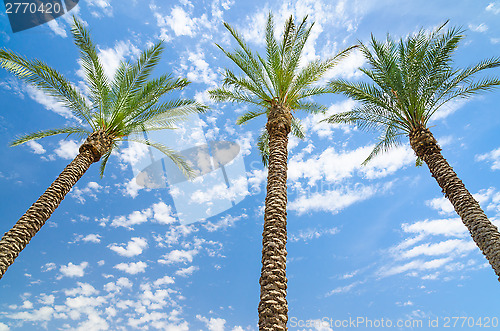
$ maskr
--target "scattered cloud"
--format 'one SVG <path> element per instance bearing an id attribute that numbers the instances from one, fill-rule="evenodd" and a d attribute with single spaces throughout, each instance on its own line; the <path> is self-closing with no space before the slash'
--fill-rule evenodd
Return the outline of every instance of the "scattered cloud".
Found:
<path id="1" fill-rule="evenodd" d="M 59 141 L 59 147 L 53 151 L 61 158 L 71 160 L 75 158 L 78 155 L 79 151 L 79 145 L 76 141 L 72 140 L 63 140 Z"/>
<path id="2" fill-rule="evenodd" d="M 469 29 L 476 32 L 486 32 L 488 30 L 488 26 L 484 23 L 482 23 L 478 25 L 470 24 L 468 25 Z"/>
<path id="3" fill-rule="evenodd" d="M 199 268 L 198 266 L 190 266 L 190 267 L 179 269 L 181 270 L 176 271 L 176 275 L 183 277 L 187 277 L 191 275 L 196 271 L 200 269 Z"/>
<path id="4" fill-rule="evenodd" d="M 76 199 L 78 202 L 83 204 L 86 200 L 85 201 L 85 196 L 93 197 L 96 201 L 97 199 L 97 195 L 95 194 L 99 192 L 104 188 L 101 186 L 96 182 L 91 181 L 82 189 L 76 186 L 72 188 L 70 192 L 70 196 Z M 69 147 L 70 150 L 73 147 Z"/>
<path id="5" fill-rule="evenodd" d="M 113 267 L 124 272 L 134 275 L 138 273 L 143 273 L 147 267 L 147 263 L 140 261 L 141 262 L 121 263 L 116 265 Z"/>
<path id="6" fill-rule="evenodd" d="M 69 277 L 83 277 L 85 274 L 85 270 L 88 266 L 88 262 L 83 262 L 78 265 L 76 265 L 71 262 L 67 265 L 63 265 L 60 267 L 60 271 L 62 275 L 62 276 Z"/>
<path id="7" fill-rule="evenodd" d="M 44 154 L 46 151 L 41 144 L 37 142 L 32 140 L 32 141 L 27 142 L 27 146 L 31 148 L 33 152 L 33 153 L 38 154 Z"/>
<path id="8" fill-rule="evenodd" d="M 111 0 L 86 0 L 87 3 L 91 11 L 92 16 L 97 17 L 109 16 L 109 17 L 113 16 L 113 9 L 111 5 Z"/>
<path id="9" fill-rule="evenodd" d="M 289 210 L 293 210 L 297 211 L 299 215 L 311 211 L 326 211 L 335 214 L 349 206 L 357 202 L 365 200 L 373 196 L 377 193 L 376 187 L 359 185 L 353 189 L 342 188 L 337 190 L 325 190 L 321 192 L 316 192 L 309 195 L 301 195 L 289 203 Z"/>
<path id="10" fill-rule="evenodd" d="M 225 326 L 226 320 L 221 318 L 212 318 L 212 317 L 209 319 L 200 315 L 196 315 L 196 318 L 204 323 L 205 323 L 207 330 L 212 331 L 223 331 L 225 330 Z"/>
<path id="11" fill-rule="evenodd" d="M 490 152 L 484 154 L 476 155 L 475 158 L 476 161 L 488 161 L 492 163 L 491 168 L 493 170 L 500 170 L 500 148 L 496 148 L 498 149 L 493 150 Z"/>
<path id="12" fill-rule="evenodd" d="M 162 256 L 162 258 L 158 260 L 159 263 L 164 264 L 184 263 L 191 262 L 193 261 L 193 257 L 198 254 L 198 250 L 179 250 L 175 249 L 177 250 L 173 250 L 166 254 Z"/>
<path id="13" fill-rule="evenodd" d="M 335 227 L 334 228 L 326 229 L 312 229 L 302 230 L 298 231 L 295 235 L 294 233 L 290 234 L 290 242 L 307 241 L 319 238 L 325 235 L 333 235 L 338 233 L 339 229 Z"/>
<path id="14" fill-rule="evenodd" d="M 52 31 L 57 35 L 61 37 L 66 38 L 67 36 L 66 30 L 62 27 L 56 19 L 52 19 L 54 20 L 50 20 L 47 24 Z"/>
<path id="15" fill-rule="evenodd" d="M 496 15 L 500 13 L 500 6 L 499 4 L 495 2 L 490 2 L 485 9 L 490 12 Z"/>
<path id="16" fill-rule="evenodd" d="M 114 244 L 109 246 L 110 249 L 118 254 L 122 256 L 129 257 L 137 256 L 138 255 L 142 254 L 143 250 L 148 246 L 146 238 L 134 237 L 127 243 L 126 248 L 121 245 Z"/>

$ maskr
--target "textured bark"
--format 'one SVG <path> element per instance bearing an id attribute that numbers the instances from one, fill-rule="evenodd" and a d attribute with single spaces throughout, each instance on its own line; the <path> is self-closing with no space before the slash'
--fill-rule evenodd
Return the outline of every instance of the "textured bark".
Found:
<path id="1" fill-rule="evenodd" d="M 287 150 L 288 136 L 291 126 L 291 112 L 285 107 L 274 105 L 270 110 L 266 127 L 269 134 L 269 148 L 270 152 L 268 170 L 267 193 L 265 201 L 262 260 L 262 266 L 260 282 L 261 290 L 260 301 L 258 309 L 259 315 L 259 330 L 271 330 L 276 331 L 287 330 L 288 308 L 286 297 L 287 289 L 286 267 L 287 217 L 286 209 L 287 205 Z"/>
<path id="2" fill-rule="evenodd" d="M 59 205 L 66 195 L 88 169 L 92 163 L 97 162 L 102 154 L 111 146 L 111 140 L 105 137 L 102 131 L 97 131 L 88 137 L 86 141 L 80 148 L 79 153 L 75 158 L 63 171 L 51 185 L 27 211 L 12 228 L 4 235 L 0 241 L 0 280 L 10 265 L 12 265 L 19 254 L 41 228 Z"/>
<path id="3" fill-rule="evenodd" d="M 469 231 L 474 241 L 486 257 L 490 264 L 493 268 L 500 281 L 500 234 L 497 227 L 490 222 L 478 203 L 473 197 L 448 163 L 441 153 L 441 150 L 431 132 L 426 128 L 421 128 L 412 131 L 409 136 L 411 146 L 415 152 L 427 165 L 432 175 L 438 183 L 446 197 L 450 200 L 455 210 Z"/>

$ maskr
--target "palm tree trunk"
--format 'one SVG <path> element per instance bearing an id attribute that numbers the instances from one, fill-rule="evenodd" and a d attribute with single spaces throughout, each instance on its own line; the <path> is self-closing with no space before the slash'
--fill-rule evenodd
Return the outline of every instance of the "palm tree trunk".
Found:
<path id="1" fill-rule="evenodd" d="M 9 266 L 13 264 L 20 252 L 27 246 L 30 241 L 41 228 L 59 205 L 66 195 L 88 169 L 92 163 L 97 162 L 110 145 L 110 140 L 106 138 L 103 132 L 97 131 L 90 135 L 85 142 L 80 148 L 79 153 L 72 162 L 68 165 L 51 185 L 38 199 L 17 222 L 12 229 L 5 233 L 0 242 L 0 279 L 2 278 Z"/>
<path id="2" fill-rule="evenodd" d="M 432 175 L 436 180 L 442 189 L 442 191 L 452 204 L 455 210 L 469 231 L 474 241 L 486 257 L 498 277 L 500 282 L 500 234 L 497 227 L 491 223 L 478 203 L 473 197 L 448 163 L 441 153 L 441 150 L 431 132 L 427 128 L 415 129 L 410 134 L 410 143 L 417 156 L 419 156 L 427 165 Z"/>
<path id="3" fill-rule="evenodd" d="M 258 310 L 259 314 L 259 330 L 278 331 L 287 330 L 288 308 L 286 297 L 287 289 L 286 266 L 286 258 L 287 254 L 286 247 L 287 237 L 286 220 L 287 214 L 286 210 L 287 204 L 287 152 L 288 136 L 291 125 L 291 113 L 288 109 L 279 105 L 274 105 L 269 109 L 268 120 L 266 127 L 269 134 L 269 148 L 270 152 L 268 169 L 267 192 L 265 203 L 262 260 L 262 267 L 260 280 L 261 292 Z"/>

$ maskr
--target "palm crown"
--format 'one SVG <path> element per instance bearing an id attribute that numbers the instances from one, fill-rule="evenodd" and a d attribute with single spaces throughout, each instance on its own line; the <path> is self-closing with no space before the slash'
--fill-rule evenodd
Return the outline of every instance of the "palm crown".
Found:
<path id="1" fill-rule="evenodd" d="M 236 30 L 226 23 L 224 25 L 238 43 L 240 49 L 230 52 L 217 45 L 224 53 L 228 57 L 243 71 L 244 75 L 238 76 L 229 69 L 225 69 L 223 73 L 223 86 L 208 92 L 215 101 L 226 101 L 251 104 L 259 108 L 254 111 L 250 111 L 238 118 L 237 124 L 242 124 L 263 114 L 268 114 L 270 107 L 277 104 L 284 106 L 291 110 L 302 110 L 313 113 L 323 111 L 325 107 L 308 99 L 313 96 L 330 92 L 327 87 L 315 86 L 314 83 L 318 82 L 327 71 L 336 65 L 338 61 L 348 54 L 352 47 L 345 50 L 333 57 L 323 61 L 319 60 L 312 61 L 301 67 L 301 56 L 311 30 L 314 24 L 307 25 L 307 15 L 297 26 L 291 15 L 285 24 L 282 39 L 279 43 L 275 38 L 273 17 L 271 12 L 268 17 L 265 33 L 266 54 L 265 58 L 251 50 Z M 264 129 L 259 139 L 259 148 L 263 156 L 263 162 L 267 164 L 268 146 L 268 132 Z M 299 121 L 292 116 L 291 127 L 291 133 L 300 138 L 304 137 Z"/>
<path id="2" fill-rule="evenodd" d="M 350 111 L 333 115 L 326 120 L 331 123 L 352 123 L 363 129 L 374 129 L 382 132 L 378 142 L 365 162 L 369 161 L 372 157 L 400 143 L 399 137 L 418 129 L 426 128 L 431 117 L 446 103 L 454 99 L 470 97 L 481 91 L 486 91 L 500 85 L 500 80 L 496 78 L 487 78 L 475 79 L 475 75 L 484 70 L 499 66 L 500 61 L 498 57 L 487 59 L 464 69 L 454 69 L 452 57 L 460 42 L 465 37 L 461 28 L 451 28 L 447 31 L 442 31 L 447 22 L 430 33 L 421 30 L 417 33 L 397 42 L 388 36 L 385 43 L 376 40 L 372 34 L 370 46 L 360 43 L 360 48 L 368 61 L 369 67 L 359 69 L 372 80 L 372 83 L 359 82 L 353 83 L 340 79 L 329 82 L 332 92 L 340 92 L 360 102 L 360 106 Z"/>
<path id="3" fill-rule="evenodd" d="M 74 25 L 71 30 L 74 40 L 80 51 L 82 68 L 84 72 L 88 89 L 88 98 L 83 94 L 57 71 L 39 60 L 29 60 L 8 50 L 0 50 L 0 65 L 28 83 L 41 89 L 71 110 L 72 114 L 80 120 L 80 125 L 40 131 L 17 138 L 11 145 L 18 145 L 33 140 L 49 136 L 61 134 L 86 136 L 98 131 L 111 140 L 111 147 L 102 155 L 101 170 L 102 175 L 109 157 L 120 141 L 127 140 L 143 143 L 156 148 L 163 152 L 177 164 L 186 175 L 192 174 L 188 164 L 175 152 L 161 143 L 150 141 L 140 135 L 144 133 L 155 130 L 172 129 L 177 122 L 183 120 L 190 114 L 204 111 L 205 107 L 192 100 L 178 99 L 160 102 L 160 98 L 170 91 L 182 89 L 190 83 L 184 78 L 175 79 L 168 73 L 154 79 L 149 79 L 153 70 L 159 62 L 163 49 L 162 42 L 158 42 L 143 52 L 135 63 L 122 62 L 111 81 L 105 74 L 95 46 L 90 39 L 89 31 L 74 17 Z"/>

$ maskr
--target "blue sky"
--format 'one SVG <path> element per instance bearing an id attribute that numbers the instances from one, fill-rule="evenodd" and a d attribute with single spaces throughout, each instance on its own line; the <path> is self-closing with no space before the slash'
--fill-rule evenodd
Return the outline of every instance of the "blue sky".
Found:
<path id="1" fill-rule="evenodd" d="M 226 166 L 227 183 L 219 168 L 193 183 L 179 183 L 155 189 L 140 187 L 134 178 L 148 160 L 147 149 L 127 144 L 111 158 L 103 180 L 98 177 L 98 166 L 92 166 L 0 281 L 0 330 L 243 330 L 256 330 L 266 171 L 259 162 L 255 141 L 266 119 L 260 119 L 239 128 L 234 122 L 247 106 L 211 103 L 205 91 L 218 85 L 223 66 L 234 68 L 213 43 L 234 47 L 221 22 L 226 21 L 239 30 L 251 46 L 262 51 L 264 22 L 271 9 L 279 29 L 290 14 L 316 22 L 304 55 L 306 60 L 324 58 L 360 40 L 367 41 L 371 33 L 382 39 L 388 33 L 397 38 L 424 28 L 430 29 L 446 21 L 467 28 L 467 36 L 456 55 L 456 64 L 463 66 L 500 54 L 500 2 L 466 1 L 272 1 L 182 1 L 82 0 L 72 13 L 88 23 L 108 75 L 112 76 L 119 62 L 136 58 L 140 51 L 162 37 L 167 46 L 155 76 L 168 71 L 193 82 L 181 95 L 206 103 L 212 110 L 180 127 L 175 134 L 156 137 L 180 151 L 215 141 L 232 141 L 239 145 L 239 155 Z M 361 167 L 376 137 L 350 126 L 317 124 L 324 117 L 299 115 L 307 132 L 305 141 L 290 139 L 288 228 L 289 330 L 339 330 L 334 321 L 363 320 L 411 323 L 396 330 L 427 330 L 431 320 L 436 331 L 454 323 L 453 317 L 472 317 L 466 321 L 493 326 L 498 315 L 499 282 L 425 166 L 414 167 L 415 158 L 407 143 Z M 74 157 L 80 142 L 74 138 L 54 137 L 11 149 L 7 143 L 19 134 L 76 123 L 70 113 L 46 96 L 0 70 L 0 200 L 2 215 L 0 234 L 7 231 Z M 452 104 L 437 113 L 431 128 L 442 147 L 445 156 L 493 222 L 500 225 L 500 117 L 498 113 L 500 90 Z M 70 14 L 36 28 L 13 34 L 6 15 L 0 12 L 0 45 L 31 58 L 45 60 L 83 90 L 78 52 L 70 37 Z M 364 79 L 357 68 L 365 63 L 360 55 L 354 53 L 326 76 L 357 80 Z M 330 95 L 318 98 L 332 113 L 351 109 L 356 103 L 342 96 Z M 299 320 L 310 325 L 299 329 Z M 357 329 L 370 329 L 364 322 Z"/>

